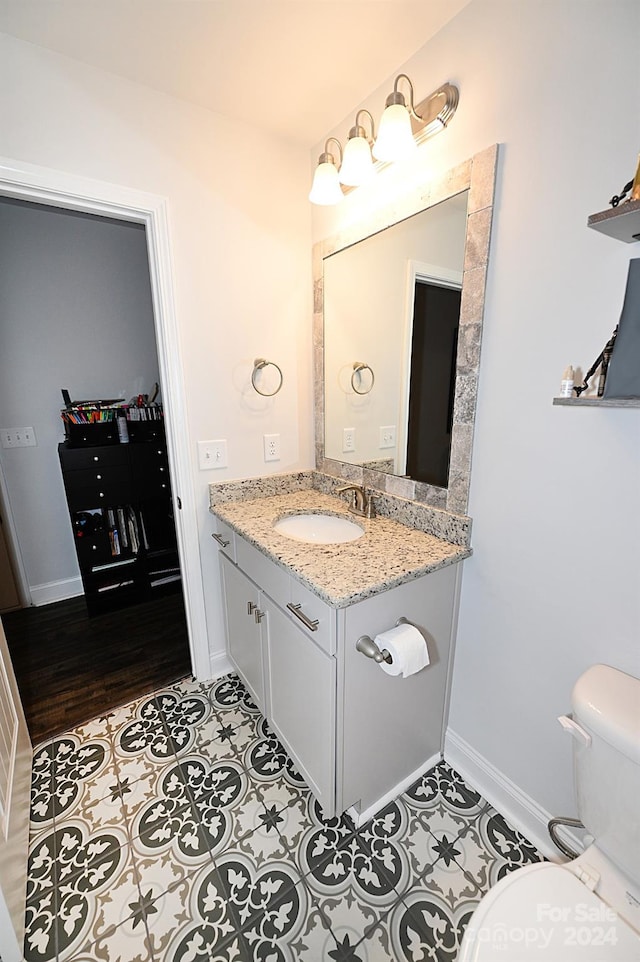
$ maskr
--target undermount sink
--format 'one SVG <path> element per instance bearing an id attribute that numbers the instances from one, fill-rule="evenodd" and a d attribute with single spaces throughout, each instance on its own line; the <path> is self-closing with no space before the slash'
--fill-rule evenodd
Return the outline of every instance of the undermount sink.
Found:
<path id="1" fill-rule="evenodd" d="M 359 525 L 346 518 L 332 515 L 317 513 L 308 513 L 284 517 L 274 523 L 274 529 L 283 536 L 302 542 L 320 544 L 330 544 L 343 543 L 356 540 L 362 536 L 365 532 Z"/>

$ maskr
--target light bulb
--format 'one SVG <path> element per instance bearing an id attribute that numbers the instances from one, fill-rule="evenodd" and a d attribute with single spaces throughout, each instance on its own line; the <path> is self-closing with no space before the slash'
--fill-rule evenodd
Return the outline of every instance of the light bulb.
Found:
<path id="1" fill-rule="evenodd" d="M 380 123 L 379 132 L 373 148 L 373 154 L 379 161 L 390 162 L 400 160 L 408 156 L 418 148 L 413 135 L 409 112 L 404 104 L 393 103 L 385 108 Z"/>
<path id="2" fill-rule="evenodd" d="M 365 136 L 353 136 L 348 139 L 345 147 L 343 160 L 339 174 L 340 183 L 350 186 L 360 186 L 371 180 L 375 172 L 369 144 Z"/>
<path id="3" fill-rule="evenodd" d="M 309 200 L 313 203 L 317 205 L 329 206 L 340 202 L 344 196 L 341 189 L 337 170 L 334 163 L 325 161 L 318 164 L 315 172 L 311 189 L 309 195 Z"/>

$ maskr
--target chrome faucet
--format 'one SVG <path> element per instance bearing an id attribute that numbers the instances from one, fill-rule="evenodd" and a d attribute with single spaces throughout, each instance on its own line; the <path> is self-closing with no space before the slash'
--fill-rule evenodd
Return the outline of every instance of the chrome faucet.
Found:
<path id="1" fill-rule="evenodd" d="M 349 510 L 354 514 L 371 519 L 375 517 L 375 509 L 373 496 L 367 492 L 363 486 L 355 484 L 349 484 L 338 489 L 338 494 L 350 491 L 354 492 L 354 504 L 349 506 Z"/>

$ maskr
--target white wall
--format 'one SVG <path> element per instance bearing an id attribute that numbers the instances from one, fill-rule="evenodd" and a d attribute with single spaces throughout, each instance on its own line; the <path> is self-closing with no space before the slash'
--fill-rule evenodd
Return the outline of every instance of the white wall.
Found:
<path id="1" fill-rule="evenodd" d="M 140 393 L 150 393 L 159 378 L 145 232 L 143 226 L 0 198 L 0 415 L 2 427 L 34 427 L 37 447 L 1 449 L 0 456 L 24 567 L 34 603 L 47 602 L 82 590 L 56 446 L 65 436 L 59 412 L 63 404 L 61 388 L 68 388 L 73 399 L 122 397 L 126 400 Z"/>
<path id="2" fill-rule="evenodd" d="M 448 79 L 460 87 L 460 107 L 448 130 L 421 149 L 418 164 L 383 175 L 376 190 L 401 192 L 422 166 L 440 171 L 496 141 L 501 148 L 485 318 L 469 512 L 473 518 L 474 557 L 465 563 L 450 723 L 452 729 L 539 805 L 557 815 L 574 811 L 570 746 L 554 719 L 569 708 L 573 681 L 592 663 L 603 662 L 640 676 L 638 546 L 640 542 L 640 411 L 553 408 L 563 369 L 569 363 L 587 368 L 609 337 L 620 315 L 629 258 L 640 256 L 640 244 L 626 245 L 585 228 L 588 214 L 606 208 L 609 197 L 633 176 L 640 139 L 638 126 L 640 6 L 633 0 L 591 0 L 475 0 L 401 69 L 412 77 L 418 99 Z M 375 204 L 376 188 L 352 193 L 339 209 L 314 211 L 314 242 L 358 215 L 358 206 Z M 374 92 L 365 105 L 378 117 L 391 83 Z M 345 138 L 352 111 L 332 133 Z"/>
<path id="3" fill-rule="evenodd" d="M 214 522 L 208 511 L 208 481 L 307 467 L 312 461 L 312 437 L 309 212 L 305 197 L 307 154 L 251 128 L 5 35 L 0 38 L 0 154 L 21 162 L 65 171 L 167 197 L 174 268 L 175 292 L 193 464 L 193 482 L 198 503 L 209 637 L 212 652 L 223 650 L 217 560 L 210 537 Z M 284 372 L 284 388 L 273 400 L 261 400 L 248 387 L 253 359 L 259 355 L 278 361 Z M 196 440 L 228 438 L 229 469 L 212 472 L 198 471 Z M 262 433 L 281 433 L 281 462 L 264 465 L 262 454 Z"/>

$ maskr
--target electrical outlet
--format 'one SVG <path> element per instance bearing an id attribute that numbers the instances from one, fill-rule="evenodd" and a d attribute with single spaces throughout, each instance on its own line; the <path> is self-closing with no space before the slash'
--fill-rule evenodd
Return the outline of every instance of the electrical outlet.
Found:
<path id="1" fill-rule="evenodd" d="M 3 448 L 12 448 L 16 446 L 16 434 L 14 429 L 0 429 L 0 443 Z"/>
<path id="2" fill-rule="evenodd" d="M 351 452 L 355 451 L 355 428 L 351 427 L 343 429 L 343 446 L 342 448 L 343 452 Z"/>
<path id="3" fill-rule="evenodd" d="M 264 460 L 266 462 L 276 461 L 280 460 L 280 434 L 263 434 Z"/>
<path id="4" fill-rule="evenodd" d="M 201 470 L 206 470 L 226 468 L 228 464 L 227 442 L 225 438 L 220 440 L 204 441 L 198 442 L 199 465 Z"/>
<path id="5" fill-rule="evenodd" d="M 396 443 L 396 426 L 385 426 L 380 427 L 379 446 L 382 449 L 395 447 Z"/>

